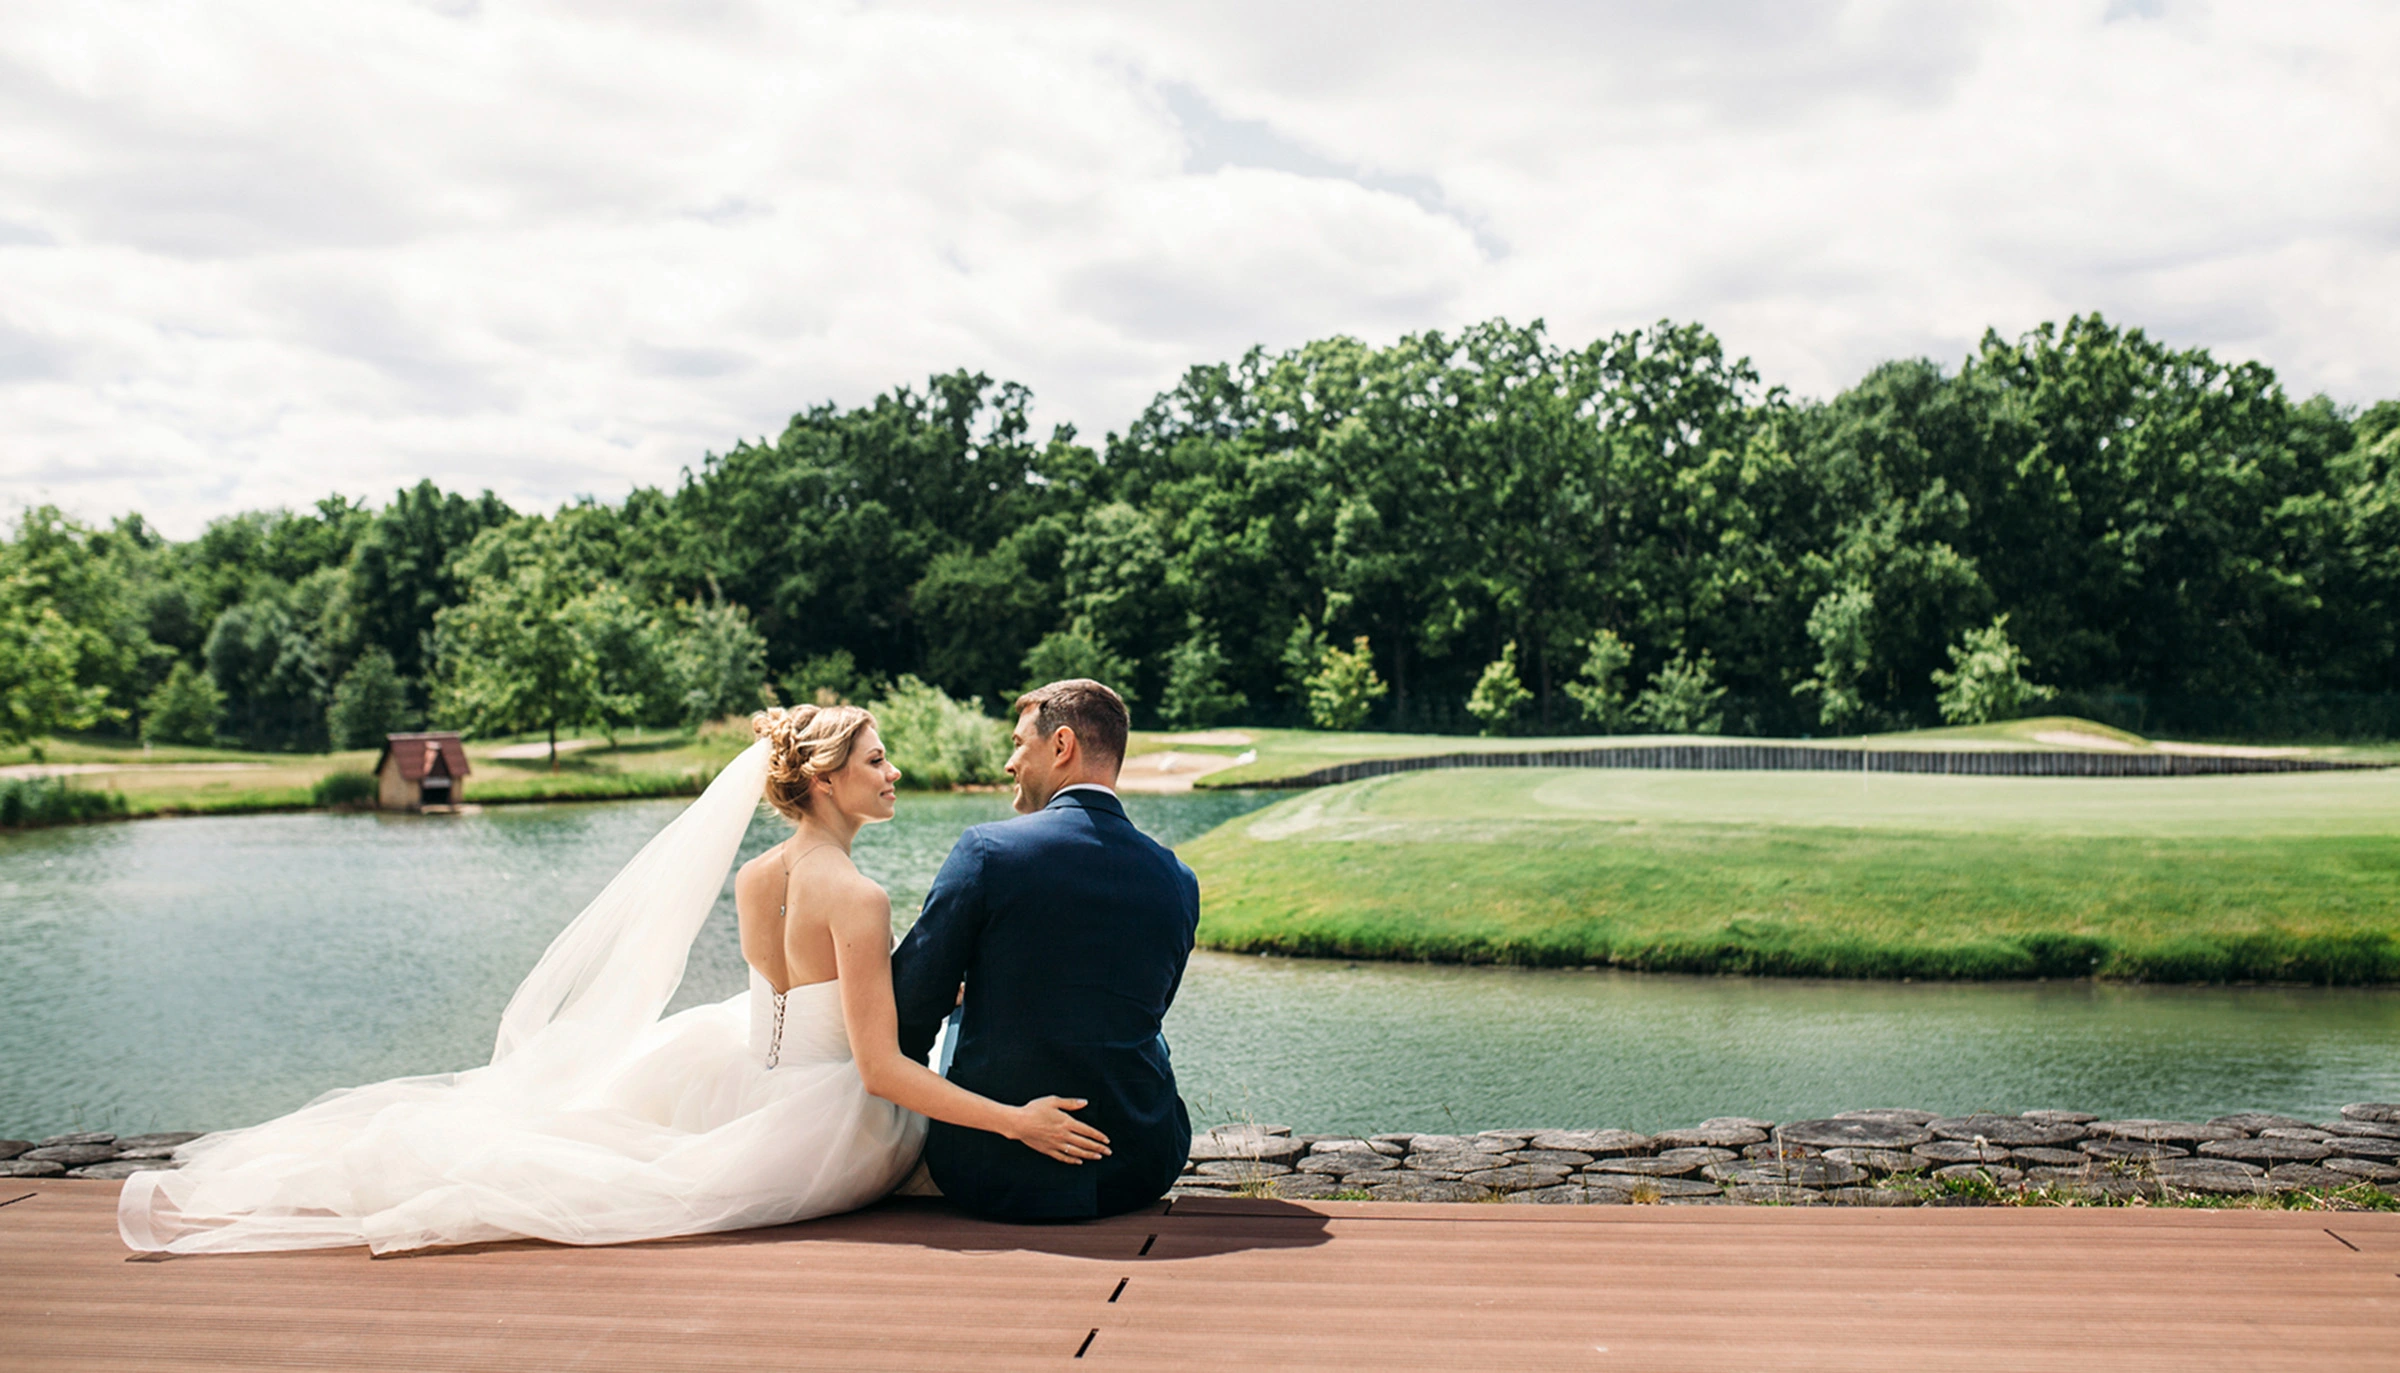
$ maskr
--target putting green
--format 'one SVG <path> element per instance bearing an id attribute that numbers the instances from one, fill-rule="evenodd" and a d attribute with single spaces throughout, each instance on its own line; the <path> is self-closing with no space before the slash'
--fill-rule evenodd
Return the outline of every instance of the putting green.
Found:
<path id="1" fill-rule="evenodd" d="M 2352 983 L 2400 982 L 2400 774 L 2377 772 L 2157 779 L 2015 779 L 1862 774 L 1459 769 L 1406 774 L 1311 792 L 1227 824 L 1182 851 L 1203 878 L 1202 943 L 1233 951 L 1527 964 L 1606 964 L 1662 970 L 1885 977 L 2100 976 L 2179 981 L 2261 980 Z"/>
<path id="2" fill-rule="evenodd" d="M 1399 775 L 1310 793 L 1248 819 L 1253 838 L 1270 839 L 1315 831 L 1314 838 L 1460 839 L 1493 822 L 1612 826 L 1665 823 L 1940 832 L 2181 837 L 2345 834 L 2400 836 L 2400 769 L 2355 772 L 2167 778 L 1986 778 L 1896 774 L 1565 769 L 1451 769 Z"/>

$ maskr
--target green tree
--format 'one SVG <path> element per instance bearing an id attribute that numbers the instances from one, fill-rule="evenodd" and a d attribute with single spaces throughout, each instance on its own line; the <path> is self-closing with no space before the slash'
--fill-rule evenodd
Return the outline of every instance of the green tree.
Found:
<path id="1" fill-rule="evenodd" d="M 876 698 L 886 692 L 885 684 L 870 674 L 863 673 L 848 650 L 839 648 L 801 660 L 779 683 L 784 696 L 795 704 L 835 705 Z"/>
<path id="2" fill-rule="evenodd" d="M 672 675 L 679 689 L 680 720 L 689 728 L 716 718 L 746 713 L 758 707 L 766 680 L 765 641 L 754 629 L 745 608 L 718 599 L 679 607 L 679 630 L 671 647 Z"/>
<path id="3" fill-rule="evenodd" d="M 55 733 L 86 729 L 106 718 L 107 687 L 78 684 L 79 667 L 89 655 L 86 631 L 68 622 L 53 605 L 28 605 L 15 594 L 20 588 L 0 584 L 0 609 L 0 744 L 17 744 Z"/>
<path id="4" fill-rule="evenodd" d="M 2029 707 L 2055 696 L 2054 688 L 2029 682 L 2023 674 L 2029 662 L 2005 632 L 2008 616 L 2003 614 L 1983 628 L 1970 630 L 1950 650 L 1952 670 L 1935 670 L 1930 676 L 1939 693 L 1939 707 L 1944 721 L 1955 725 L 1978 724 L 2020 717 Z"/>
<path id="5" fill-rule="evenodd" d="M 1963 550 L 1983 568 L 1993 599 L 1942 627 L 1940 641 L 2006 605 L 2015 639 L 2048 671 L 2072 682 L 2161 694 L 2252 696 L 2294 685 L 2297 641 L 2331 629 L 2323 612 L 2328 546 L 2338 542 L 2329 467 L 2350 439 L 2323 409 L 2292 405 L 2264 364 L 2219 362 L 2203 350 L 2179 350 L 2090 314 L 2038 327 L 2011 344 L 1990 333 L 1961 373 L 1960 382 L 1990 390 L 1986 446 L 1995 474 Z"/>
<path id="6" fill-rule="evenodd" d="M 508 506 L 488 490 L 473 498 L 442 491 L 429 480 L 395 492 L 390 503 L 363 523 L 344 571 L 358 639 L 384 647 L 403 680 L 429 689 L 432 673 L 424 654 L 438 611 L 465 601 L 468 592 L 453 564 L 485 530 L 501 527 L 517 517 Z"/>
<path id="7" fill-rule="evenodd" d="M 985 706 L 1008 697 L 1035 652 L 1048 672 L 1093 672 L 1180 720 L 1217 714 L 1233 696 L 1306 708 L 1328 645 L 1371 638 L 1388 691 L 1372 712 L 1397 727 L 1454 728 L 1477 693 L 1488 645 L 1513 644 L 1521 729 L 1548 731 L 1579 713 L 1618 729 L 1641 711 L 1641 695 L 1586 675 L 1603 628 L 1642 646 L 1654 706 L 1708 665 L 1697 716 L 1739 733 L 1875 728 L 1939 718 L 1932 673 L 1963 673 L 1950 651 L 2005 607 L 2010 640 L 2059 687 L 2123 699 L 2141 727 L 2217 729 L 2247 702 L 2390 697 L 2400 661 L 2400 400 L 2363 410 L 2285 395 L 2273 374 L 2087 316 L 1984 342 L 1954 371 L 1924 358 L 1883 364 L 1825 403 L 1784 398 L 1701 326 L 1666 322 L 1566 347 L 1535 323 L 1494 320 L 1375 345 L 1341 336 L 1191 368 L 1095 453 L 1062 427 L 1037 443 L 1025 390 L 956 372 L 852 408 L 805 409 L 775 439 L 706 458 L 676 489 L 579 502 L 521 527 L 504 504 L 415 485 L 376 512 L 334 496 L 307 510 L 229 514 L 188 542 L 165 541 L 133 514 L 88 530 L 47 508 L 27 513 L 0 548 L 0 680 L 14 729 L 102 728 L 139 710 L 181 660 L 223 687 L 226 735 L 262 747 L 319 747 L 332 692 L 378 646 L 414 699 L 440 682 L 423 658 L 438 614 L 464 605 L 539 540 L 572 588 L 556 608 L 591 654 L 596 688 L 584 724 L 681 720 L 694 690 L 735 709 L 747 649 L 729 629 L 694 659 L 684 606 L 740 607 L 766 646 L 763 667 L 802 700 L 825 688 L 862 701 L 904 673 Z M 476 540 L 506 526 L 498 554 Z"/>
<path id="8" fill-rule="evenodd" d="M 1376 702 L 1385 696 L 1389 688 L 1375 672 L 1368 637 L 1356 636 L 1349 651 L 1326 647 L 1317 672 L 1308 680 L 1308 704 L 1312 720 L 1323 729 L 1348 731 L 1364 726 Z"/>
<path id="9" fill-rule="evenodd" d="M 604 581 L 575 597 L 565 612 L 593 660 L 597 690 L 586 723 L 598 724 L 613 744 L 622 728 L 635 724 L 670 725 L 687 721 L 691 702 L 666 617 L 652 612 L 616 582 Z"/>
<path id="10" fill-rule="evenodd" d="M 643 704 L 638 696 L 609 687 L 634 675 L 622 658 L 604 665 L 600 644 L 614 639 L 622 647 L 622 596 L 612 587 L 595 588 L 561 556 L 554 535 L 543 521 L 526 521 L 485 532 L 471 545 L 462 570 L 472 593 L 466 602 L 437 612 L 432 633 L 436 676 L 433 713 L 436 719 L 474 733 L 546 732 L 552 770 L 558 768 L 557 742 L 559 729 L 635 717 Z"/>
<path id="11" fill-rule="evenodd" d="M 1054 681 L 1086 677 L 1112 687 L 1130 705 L 1139 698 L 1134 689 L 1134 669 L 1131 661 L 1113 651 L 1087 624 L 1079 622 L 1072 627 L 1047 634 L 1023 658 L 1024 685 L 1020 690 L 1030 690 Z"/>
<path id="12" fill-rule="evenodd" d="M 1861 691 L 1874 665 L 1874 645 L 1871 633 L 1875 594 L 1862 586 L 1846 586 L 1820 597 L 1806 622 L 1809 636 L 1820 650 L 1815 674 L 1794 688 L 1795 695 L 1813 695 L 1818 699 L 1820 723 L 1837 729 L 1872 717 Z"/>
<path id="13" fill-rule="evenodd" d="M 1510 733 L 1527 703 L 1533 699 L 1533 693 L 1526 689 L 1518 673 L 1516 644 L 1512 642 L 1504 646 L 1501 657 L 1487 664 L 1480 675 L 1466 705 L 1468 712 L 1484 723 L 1482 731 L 1486 736 Z"/>
<path id="14" fill-rule="evenodd" d="M 403 729 L 407 718 L 406 688 L 389 653 L 377 644 L 366 649 L 334 688 L 327 718 L 328 735 L 334 748 L 361 749 L 380 746 L 388 734 Z"/>
<path id="15" fill-rule="evenodd" d="M 24 742 L 55 733 L 88 729 L 123 719 L 140 683 L 143 664 L 151 651 L 121 568 L 106 555 L 104 538 L 46 505 L 23 511 L 12 538 L 0 540 L 0 742 Z"/>
<path id="16" fill-rule="evenodd" d="M 1565 683 L 1563 689 L 1590 722 L 1605 733 L 1615 733 L 1627 720 L 1628 710 L 1623 677 L 1633 658 L 1632 647 L 1612 631 L 1603 629 L 1593 635 L 1576 679 Z"/>
<path id="17" fill-rule="evenodd" d="M 224 728 L 229 737 L 248 748 L 312 751 L 325 747 L 328 696 L 323 655 L 309 623 L 270 585 L 261 587 L 261 597 L 229 608 L 214 622 L 202 653 L 225 704 Z"/>
<path id="18" fill-rule="evenodd" d="M 921 676 L 968 698 L 1012 700 L 1024 654 L 1057 619 L 1065 593 L 1062 560 L 1072 532 L 1071 522 L 1057 513 L 1047 513 L 1007 535 L 989 550 L 954 549 L 936 557 L 910 593 L 910 607 L 925 639 Z"/>
<path id="19" fill-rule="evenodd" d="M 1723 716 L 1719 703 L 1728 690 L 1715 682 L 1713 659 L 1705 651 L 1696 657 L 1680 652 L 1656 673 L 1636 700 L 1633 716 L 1661 733 L 1711 735 L 1722 732 Z"/>
<path id="20" fill-rule="evenodd" d="M 1031 635 L 986 656 L 961 640 L 1003 569 L 947 565 L 921 602 L 917 591 L 946 553 L 984 554 L 1049 513 L 1070 519 L 1090 503 L 1106 473 L 1067 427 L 1056 429 L 1046 446 L 1031 439 L 1026 388 L 961 371 L 930 378 L 923 389 L 901 387 L 853 410 L 823 404 L 794 415 L 778 439 L 711 456 L 652 512 L 647 502 L 621 533 L 630 582 L 695 599 L 713 575 L 728 598 L 749 608 L 769 647 L 769 665 L 789 665 L 808 655 L 846 649 L 867 675 L 881 681 L 918 668 L 936 642 L 960 690 L 987 691 L 1011 684 L 1004 670 L 1020 662 L 1041 623 L 1004 618 L 1001 635 Z M 998 671 L 998 681 L 966 681 L 967 675 Z"/>
<path id="21" fill-rule="evenodd" d="M 1150 698 L 1162 685 L 1160 673 L 1147 668 L 1162 667 L 1180 643 L 1192 618 L 1186 608 L 1191 579 L 1172 575 L 1157 516 L 1121 502 L 1107 502 L 1086 511 L 1061 551 L 1062 604 L 1045 618 L 1055 621 L 1061 608 L 1077 631 L 1106 646 L 1124 664 L 1122 678 L 1106 680 L 1129 700 Z"/>
<path id="22" fill-rule="evenodd" d="M 1226 659 L 1214 637 L 1197 633 L 1177 648 L 1169 661 L 1169 669 L 1161 703 L 1161 714 L 1171 727 L 1189 729 L 1204 728 L 1245 707 L 1248 697 L 1225 684 Z"/>
<path id="23" fill-rule="evenodd" d="M 1305 709 L 1309 704 L 1311 682 L 1324 666 L 1328 647 L 1326 635 L 1303 618 L 1294 622 L 1284 640 L 1280 657 L 1281 683 L 1285 693 Z"/>
<path id="24" fill-rule="evenodd" d="M 221 696 L 211 676 L 195 670 L 188 662 L 176 661 L 165 680 L 143 701 L 141 735 L 146 744 L 205 746 L 214 743 L 223 712 Z"/>

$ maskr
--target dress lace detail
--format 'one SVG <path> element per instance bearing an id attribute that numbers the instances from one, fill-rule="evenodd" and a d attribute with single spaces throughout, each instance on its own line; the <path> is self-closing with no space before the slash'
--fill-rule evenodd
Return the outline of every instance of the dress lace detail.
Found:
<path id="1" fill-rule="evenodd" d="M 772 994 L 773 1010 L 773 1022 L 764 1061 L 767 1068 L 772 1069 L 778 1066 L 788 1005 L 789 990 Z"/>

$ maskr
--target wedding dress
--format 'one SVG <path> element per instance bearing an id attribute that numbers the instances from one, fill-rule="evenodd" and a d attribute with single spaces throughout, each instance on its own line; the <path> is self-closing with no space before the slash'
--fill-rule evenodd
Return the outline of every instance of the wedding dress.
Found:
<path id="1" fill-rule="evenodd" d="M 119 1197 L 120 1234 L 134 1250 L 198 1253 L 366 1245 L 378 1252 L 525 1237 L 575 1244 L 602 1244 L 783 1223 L 856 1208 L 889 1192 L 917 1163 L 926 1120 L 867 1093 L 853 1063 L 836 982 L 792 988 L 780 998 L 754 969 L 748 992 L 661 1019 L 762 794 L 767 745 L 761 741 L 728 766 L 697 801 L 664 829 L 555 940 L 506 1007 L 488 1066 L 329 1092 L 294 1113 L 254 1127 L 209 1135 L 178 1150 L 179 1170 L 134 1173 Z"/>

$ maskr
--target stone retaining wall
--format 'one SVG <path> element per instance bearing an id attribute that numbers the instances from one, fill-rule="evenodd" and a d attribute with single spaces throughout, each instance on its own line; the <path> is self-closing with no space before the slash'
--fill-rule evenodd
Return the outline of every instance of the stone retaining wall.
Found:
<path id="1" fill-rule="evenodd" d="M 2105 1120 L 2068 1110 L 1954 1117 L 1901 1108 L 1848 1111 L 1827 1119 L 1783 1123 L 1729 1116 L 1647 1135 L 1622 1129 L 1491 1130 L 1473 1134 L 1294 1135 L 1283 1125 L 1229 1125 L 1198 1133 L 1174 1195 L 1248 1195 L 1286 1198 L 1574 1204 L 1775 1202 L 1899 1205 L 1998 1199 L 2015 1190 L 2109 1198 L 2340 1192 L 2365 1185 L 2400 1198 L 2400 1104 L 2361 1103 L 2325 1123 L 2251 1112 L 2200 1122 Z M 0 1139 L 0 1177 L 123 1178 L 136 1171 L 177 1167 L 173 1152 L 198 1134 L 179 1131 L 124 1137 L 94 1131 L 32 1141 Z"/>
<path id="2" fill-rule="evenodd" d="M 2111 1201 L 2142 1197 L 2343 1192 L 2363 1185 L 2400 1198 L 2400 1104 L 2355 1104 L 2328 1123 L 2251 1112 L 2202 1122 L 2106 1120 L 2068 1110 L 1954 1117 L 1898 1108 L 1843 1112 L 1829 1119 L 1783 1123 L 1730 1116 L 1648 1135 L 1626 1130 L 1491 1130 L 1472 1135 L 1396 1133 L 1365 1136 L 1294 1135 L 1279 1125 L 1226 1125 L 1198 1134 L 1175 1195 L 1248 1195 L 1286 1198 L 1575 1204 L 1768 1202 L 1897 1205 L 2003 1199 L 2013 1190 Z"/>
<path id="3" fill-rule="evenodd" d="M 136 1171 L 177 1167 L 172 1155 L 177 1147 L 201 1136 L 196 1132 L 170 1132 L 121 1137 L 105 1132 L 89 1132 L 54 1136 L 36 1141 L 0 1138 L 0 1178 L 69 1176 L 78 1178 L 121 1179 Z"/>
<path id="4" fill-rule="evenodd" d="M 2148 777 L 2339 771 L 2384 767 L 2388 764 L 2282 757 L 1997 750 L 1874 750 L 1782 744 L 1612 745 L 1585 749 L 1461 753 L 1397 759 L 1371 759 L 1337 764 L 1292 777 L 1249 784 L 1265 788 L 1310 788 L 1399 773 L 1452 768 L 1586 768 L 1819 771 L 2026 777 Z"/>

